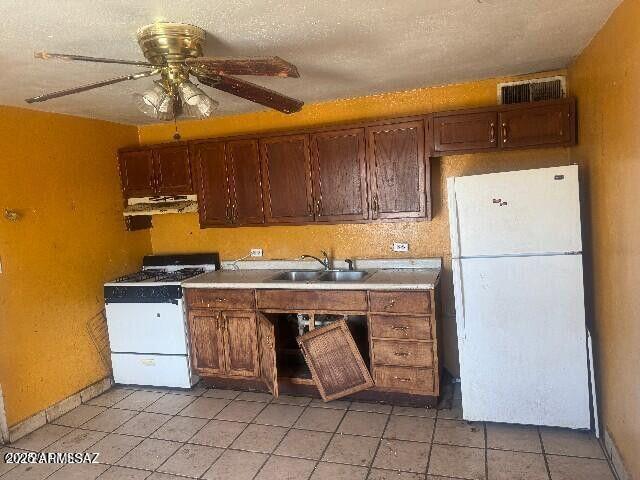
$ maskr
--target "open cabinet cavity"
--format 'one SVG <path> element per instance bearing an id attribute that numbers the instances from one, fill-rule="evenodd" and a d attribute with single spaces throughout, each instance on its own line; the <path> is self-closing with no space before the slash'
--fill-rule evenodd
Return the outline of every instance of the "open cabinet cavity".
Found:
<path id="1" fill-rule="evenodd" d="M 275 338 L 275 347 L 276 365 L 279 380 L 284 380 L 294 383 L 313 385 L 312 372 L 305 358 L 305 354 L 297 339 L 317 329 L 331 325 L 338 321 L 344 320 L 359 352 L 364 362 L 365 366 L 369 364 L 369 348 L 367 322 L 366 314 L 348 314 L 305 312 L 262 312 L 265 318 L 273 325 Z"/>

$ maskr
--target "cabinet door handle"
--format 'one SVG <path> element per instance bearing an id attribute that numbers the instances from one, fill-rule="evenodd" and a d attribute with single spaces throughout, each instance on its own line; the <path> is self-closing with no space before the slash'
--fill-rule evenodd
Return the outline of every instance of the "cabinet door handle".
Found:
<path id="1" fill-rule="evenodd" d="M 402 331 L 406 332 L 409 328 L 408 326 L 392 326 L 392 330 L 397 331 Z"/>
<path id="2" fill-rule="evenodd" d="M 502 124 L 502 137 L 503 143 L 507 143 L 508 139 L 508 131 L 507 124 L 508 123 L 504 122 Z"/>
<path id="3" fill-rule="evenodd" d="M 374 194 L 372 207 L 373 209 L 373 211 L 376 215 L 378 212 L 379 207 L 378 200 L 378 195 L 376 194 Z"/>
<path id="4" fill-rule="evenodd" d="M 308 215 L 313 215 L 313 209 L 311 201 L 308 201 L 307 206 L 307 211 Z"/>
<path id="5" fill-rule="evenodd" d="M 316 202 L 316 212 L 317 216 L 321 216 L 322 208 L 322 204 L 320 199 L 319 198 Z"/>
<path id="6" fill-rule="evenodd" d="M 402 382 L 411 382 L 412 380 L 410 378 L 394 376 L 393 379 Z"/>
<path id="7" fill-rule="evenodd" d="M 495 143 L 496 139 L 495 138 L 495 124 L 496 123 L 492 122 L 490 124 L 490 143 Z"/>
<path id="8" fill-rule="evenodd" d="M 394 352 L 394 355 L 400 357 L 406 357 L 410 356 L 410 353 L 408 352 Z"/>

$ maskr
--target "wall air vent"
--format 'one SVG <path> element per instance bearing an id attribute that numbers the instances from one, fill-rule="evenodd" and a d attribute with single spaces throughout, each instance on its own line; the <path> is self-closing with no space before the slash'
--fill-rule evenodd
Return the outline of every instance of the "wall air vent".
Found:
<path id="1" fill-rule="evenodd" d="M 508 104 L 539 101 L 546 100 L 559 99 L 566 96 L 566 77 L 562 76 L 550 77 L 503 83 L 498 84 L 497 88 L 498 104 Z"/>

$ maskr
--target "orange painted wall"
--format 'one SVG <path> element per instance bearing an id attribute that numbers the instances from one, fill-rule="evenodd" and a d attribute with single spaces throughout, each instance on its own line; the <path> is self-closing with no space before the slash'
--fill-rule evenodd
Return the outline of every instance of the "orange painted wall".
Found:
<path id="1" fill-rule="evenodd" d="M 151 250 L 149 232 L 127 233 L 123 224 L 121 195 L 115 157 L 117 148 L 137 143 L 137 128 L 106 122 L 0 106 L 0 210 L 15 209 L 23 216 L 13 223 L 0 216 L 0 259 L 2 263 L 0 278 L 0 382 L 4 393 L 9 425 L 13 424 L 74 393 L 105 376 L 106 371 L 87 333 L 86 322 L 103 309 L 102 285 L 104 281 L 137 268 L 142 256 Z"/>
<path id="2" fill-rule="evenodd" d="M 265 258 L 294 258 L 304 253 L 313 254 L 324 248 L 337 258 L 352 257 L 361 258 L 410 256 L 415 257 L 443 257 L 445 266 L 443 277 L 443 301 L 448 318 L 445 324 L 445 365 L 455 374 L 458 369 L 450 261 L 448 214 L 446 204 L 446 177 L 515 169 L 521 169 L 568 164 L 568 149 L 560 148 L 446 157 L 432 162 L 432 175 L 434 218 L 429 222 L 386 223 L 364 225 L 350 224 L 336 225 L 227 228 L 199 229 L 197 214 L 162 215 L 154 217 L 151 236 L 154 253 L 219 251 L 224 259 L 234 259 L 246 255 L 252 247 L 264 249 Z M 292 129 L 315 125 L 324 125 L 469 107 L 496 105 L 496 84 L 507 79 L 489 79 L 469 83 L 428 88 L 306 105 L 301 112 L 289 116 L 269 111 L 197 121 L 183 122 L 179 124 L 183 139 L 205 138 L 255 132 Z M 174 132 L 173 123 L 140 127 L 140 143 L 147 144 L 170 141 Z M 392 241 L 404 241 L 410 244 L 409 254 L 398 254 L 391 251 Z"/>
<path id="3" fill-rule="evenodd" d="M 602 29 L 569 69 L 570 88 L 579 99 L 580 144 L 571 151 L 571 159 L 585 165 L 586 180 L 583 185 L 588 189 L 591 242 L 590 260 L 593 268 L 595 330 L 599 357 L 599 382 L 604 425 L 610 433 L 633 479 L 640 479 L 640 376 L 640 296 L 637 291 L 640 284 L 640 212 L 638 208 L 640 185 L 640 39 L 637 32 L 640 21 L 640 1 L 626 0 L 617 9 Z"/>

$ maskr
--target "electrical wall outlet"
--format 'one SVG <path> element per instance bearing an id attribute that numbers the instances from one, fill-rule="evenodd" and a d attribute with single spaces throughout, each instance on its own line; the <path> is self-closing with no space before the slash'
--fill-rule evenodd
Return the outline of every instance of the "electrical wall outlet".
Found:
<path id="1" fill-rule="evenodd" d="M 394 252 L 408 252 L 409 250 L 409 244 L 407 243 L 394 242 L 392 248 Z"/>
<path id="2" fill-rule="evenodd" d="M 262 257 L 263 255 L 263 249 L 259 248 L 254 248 L 250 250 L 250 256 L 253 257 Z"/>

